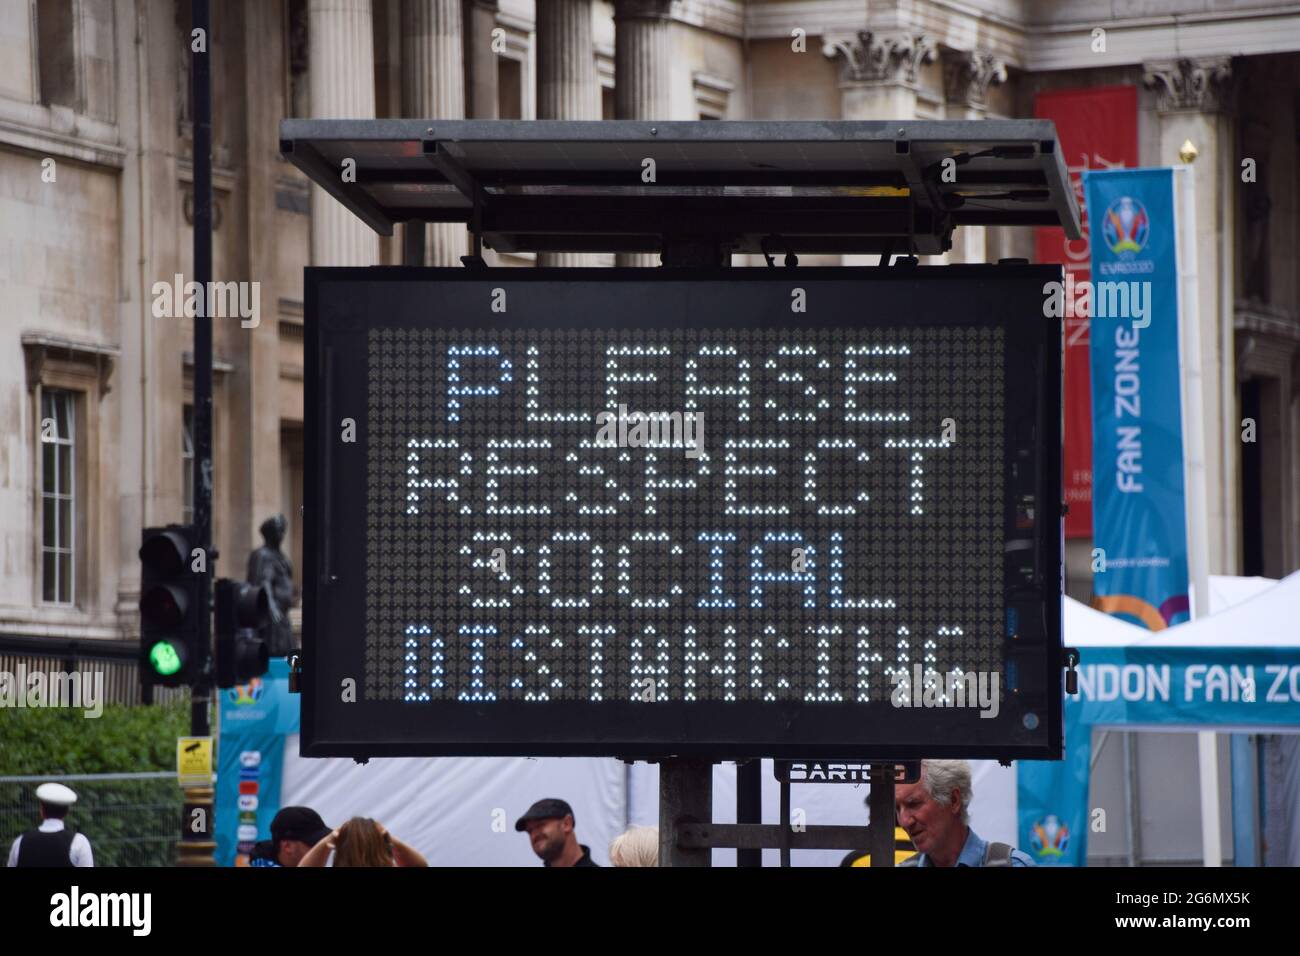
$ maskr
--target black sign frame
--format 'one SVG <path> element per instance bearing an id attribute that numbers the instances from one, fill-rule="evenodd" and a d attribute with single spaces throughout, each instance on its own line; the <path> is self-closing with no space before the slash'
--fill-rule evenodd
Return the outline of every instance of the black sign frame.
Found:
<path id="1" fill-rule="evenodd" d="M 832 784 L 869 785 L 872 769 L 893 764 L 893 784 L 911 784 L 920 781 L 922 763 L 918 760 L 896 762 L 886 761 L 827 761 L 773 760 L 773 776 L 778 782 L 792 784 Z"/>
<path id="2" fill-rule="evenodd" d="M 523 269 L 313 268 L 305 269 L 305 430 L 303 659 L 301 753 L 306 756 L 611 756 L 629 759 L 692 758 L 720 760 L 765 757 L 796 759 L 942 758 L 1059 759 L 1062 751 L 1062 630 L 1063 558 L 1061 431 L 1061 320 L 1043 317 L 1044 284 L 1062 279 L 1059 266 L 989 266 L 690 270 L 686 269 Z M 408 323 L 439 324 L 432 310 L 463 301 L 469 290 L 506 289 L 511 306 L 505 316 L 477 313 L 484 325 L 636 326 L 637 290 L 664 283 L 688 283 L 690 312 L 660 313 L 654 324 L 690 324 L 691 316 L 706 316 L 709 326 L 872 324 L 844 318 L 865 301 L 901 310 L 888 324 L 1000 325 L 1007 329 L 1006 410 L 1032 408 L 1009 424 L 1004 503 L 1008 529 L 1028 514 L 1033 528 L 1008 549 L 1004 577 L 1008 619 L 1005 657 L 1009 687 L 1003 712 L 1034 714 L 1020 733 L 999 720 L 967 722 L 964 740 L 953 723 L 913 742 L 900 733 L 903 714 L 882 712 L 877 740 L 845 739 L 843 708 L 881 706 L 850 704 L 658 702 L 441 703 L 444 731 L 434 736 L 413 733 L 410 704 L 367 701 L 363 684 L 365 642 L 348 636 L 364 632 L 364 580 L 343 573 L 338 557 L 364 548 L 365 466 L 339 467 L 346 454 L 364 459 L 367 399 L 362 377 L 341 374 L 348 362 L 357 362 L 369 323 L 347 309 L 388 317 L 415 310 L 416 296 L 426 317 Z M 574 305 L 584 302 L 618 303 L 619 321 L 598 321 Z M 362 439 L 350 447 L 340 443 L 340 420 L 351 416 Z M 807 290 L 807 313 L 791 316 L 791 289 Z M 440 324 L 463 326 L 476 321 L 461 310 Z M 556 286 L 530 295 L 523 290 L 541 283 Z M 571 308 L 557 321 L 555 307 L 561 301 Z M 347 680 L 354 681 L 355 701 L 346 700 Z M 972 320 L 981 311 L 1007 318 Z"/>

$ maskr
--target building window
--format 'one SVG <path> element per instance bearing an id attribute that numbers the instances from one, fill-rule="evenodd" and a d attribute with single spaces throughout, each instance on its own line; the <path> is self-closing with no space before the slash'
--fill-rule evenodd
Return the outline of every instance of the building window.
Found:
<path id="1" fill-rule="evenodd" d="M 193 464 L 194 459 L 193 422 L 193 405 L 185 405 L 183 410 L 182 459 L 182 483 L 183 491 L 182 524 L 189 524 L 193 521 L 194 503 Z"/>
<path id="2" fill-rule="evenodd" d="M 20 334 L 30 402 L 24 402 L 27 434 L 32 443 L 27 485 L 30 493 L 27 520 L 34 532 L 29 536 L 28 560 L 32 565 L 30 603 L 95 612 L 100 597 L 94 586 L 94 544 L 100 510 L 101 473 L 99 408 L 109 390 L 120 352 L 115 345 L 72 339 L 45 331 L 27 330 Z"/>
<path id="3" fill-rule="evenodd" d="M 522 62 L 505 56 L 497 56 L 498 82 L 498 118 L 503 119 L 523 119 L 522 100 Z"/>
<path id="4" fill-rule="evenodd" d="M 36 61 L 38 65 L 40 101 L 43 106 L 60 105 L 75 109 L 79 106 L 77 89 L 76 28 L 73 0 L 37 0 L 35 13 L 37 42 Z"/>
<path id="5" fill-rule="evenodd" d="M 722 120 L 727 114 L 731 94 L 734 90 L 734 83 L 724 78 L 698 72 L 693 74 L 693 85 L 697 117 L 701 120 Z"/>
<path id="6" fill-rule="evenodd" d="M 41 460 L 42 535 L 41 540 L 42 574 L 42 598 L 45 603 L 73 604 L 75 599 L 75 525 L 76 513 L 75 408 L 74 393 L 65 390 L 43 389 L 41 393 L 42 411 L 40 426 Z"/>

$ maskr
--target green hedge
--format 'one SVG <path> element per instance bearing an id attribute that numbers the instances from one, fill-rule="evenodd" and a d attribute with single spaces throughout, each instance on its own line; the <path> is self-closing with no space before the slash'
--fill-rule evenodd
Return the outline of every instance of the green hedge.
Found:
<path id="1" fill-rule="evenodd" d="M 100 718 L 86 719 L 80 711 L 59 708 L 37 709 L 0 709 L 0 776 L 110 773 L 175 770 L 176 737 L 189 733 L 189 702 L 146 708 L 107 704 Z M 174 778 L 151 780 L 70 781 L 80 797 L 67 818 L 68 825 L 91 839 L 96 866 L 166 866 L 173 865 L 183 797 Z M 13 839 L 39 822 L 33 783 L 0 783 L 0 852 L 5 859 Z"/>
<path id="2" fill-rule="evenodd" d="M 175 770 L 176 738 L 189 732 L 190 706 L 186 702 L 164 706 L 142 707 L 108 704 L 99 718 L 85 718 L 80 710 L 65 708 L 0 708 L 0 776 L 15 775 L 130 772 Z"/>

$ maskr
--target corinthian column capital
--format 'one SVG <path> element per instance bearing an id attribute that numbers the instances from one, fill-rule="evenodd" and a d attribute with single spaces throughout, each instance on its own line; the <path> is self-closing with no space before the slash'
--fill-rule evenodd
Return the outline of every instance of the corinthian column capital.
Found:
<path id="1" fill-rule="evenodd" d="M 1232 108 L 1233 76 L 1230 57 L 1223 56 L 1192 59 L 1188 58 L 1144 64 L 1144 85 L 1157 91 L 1157 108 L 1159 112 L 1185 111 L 1216 112 Z"/>
<path id="2" fill-rule="evenodd" d="M 934 42 L 928 35 L 906 32 L 874 33 L 870 31 L 859 31 L 854 37 L 828 37 L 823 46 L 823 54 L 832 59 L 843 57 L 842 82 L 915 85 L 919 66 L 933 61 L 936 54 Z"/>
<path id="3" fill-rule="evenodd" d="M 990 85 L 1006 83 L 1007 71 L 1004 61 L 992 53 L 980 51 L 968 51 L 946 50 L 943 54 L 943 65 L 945 94 L 948 102 L 978 109 L 984 108 Z"/>

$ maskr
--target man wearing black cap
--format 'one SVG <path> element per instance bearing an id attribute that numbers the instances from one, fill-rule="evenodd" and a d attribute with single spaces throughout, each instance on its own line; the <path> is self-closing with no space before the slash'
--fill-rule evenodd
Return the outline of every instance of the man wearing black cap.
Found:
<path id="1" fill-rule="evenodd" d="M 533 850 L 547 867 L 596 867 L 590 856 L 589 848 L 578 843 L 575 832 L 575 822 L 572 808 L 565 800 L 549 798 L 537 801 L 516 821 L 515 828 L 518 832 L 527 831 Z"/>
<path id="2" fill-rule="evenodd" d="M 277 813 L 271 824 L 271 842 L 276 861 L 283 867 L 295 867 L 313 846 L 331 832 L 317 812 L 307 807 L 292 806 L 283 808 Z"/>

